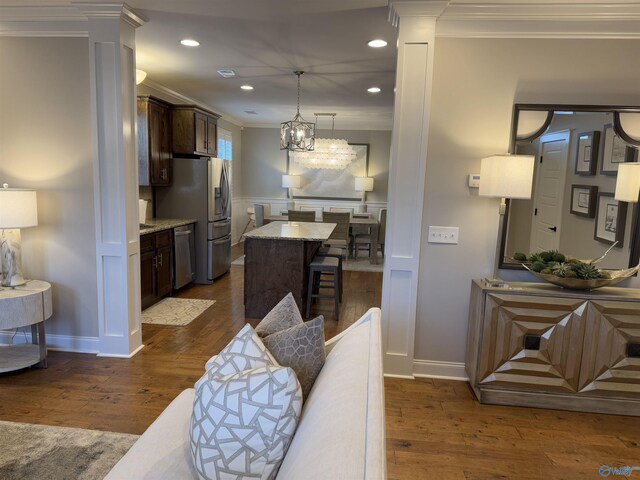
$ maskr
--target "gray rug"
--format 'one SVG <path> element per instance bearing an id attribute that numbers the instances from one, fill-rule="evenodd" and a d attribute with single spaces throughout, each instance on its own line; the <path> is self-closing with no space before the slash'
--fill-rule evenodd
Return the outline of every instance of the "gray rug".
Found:
<path id="1" fill-rule="evenodd" d="M 124 455 L 137 439 L 136 435 L 71 428 L 46 426 L 0 421 L 0 479 L 9 480 L 45 479 L 50 480 L 91 480 L 102 479 L 117 462 Z"/>
<path id="2" fill-rule="evenodd" d="M 179 326 L 188 325 L 208 308 L 214 304 L 215 300 L 188 299 L 169 297 L 143 311 L 141 317 L 141 322 L 148 324 Z"/>
<path id="3" fill-rule="evenodd" d="M 378 264 L 374 265 L 370 263 L 369 258 L 362 255 L 358 259 L 348 258 L 343 264 L 343 269 L 346 271 L 373 272 L 383 272 L 384 260 L 379 254 L 378 257 Z M 244 265 L 244 260 L 245 256 L 243 255 L 232 262 L 231 265 Z"/>

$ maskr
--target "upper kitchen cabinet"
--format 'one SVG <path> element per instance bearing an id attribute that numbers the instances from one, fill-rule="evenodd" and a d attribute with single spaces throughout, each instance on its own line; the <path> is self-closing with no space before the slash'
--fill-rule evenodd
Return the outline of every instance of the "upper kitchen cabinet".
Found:
<path id="1" fill-rule="evenodd" d="M 212 112 L 205 110 L 193 105 L 179 105 L 172 107 L 173 152 L 180 155 L 199 156 L 216 156 L 217 142 L 217 121 L 220 116 Z"/>
<path id="2" fill-rule="evenodd" d="M 167 186 L 171 184 L 172 173 L 171 134 L 171 127 L 170 104 L 152 96 L 138 96 L 137 105 L 138 149 L 139 179 L 139 185 L 146 186 Z"/>

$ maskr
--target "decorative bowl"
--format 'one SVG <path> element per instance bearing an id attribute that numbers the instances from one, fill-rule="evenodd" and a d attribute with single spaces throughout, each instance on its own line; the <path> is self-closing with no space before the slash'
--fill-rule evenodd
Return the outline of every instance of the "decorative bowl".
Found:
<path id="1" fill-rule="evenodd" d="M 522 263 L 523 266 L 534 275 L 542 280 L 560 286 L 564 288 L 580 290 L 588 290 L 615 285 L 632 276 L 640 270 L 640 264 L 633 268 L 620 270 L 605 270 L 611 275 L 611 279 L 596 279 L 588 280 L 573 278 L 567 278 L 561 277 L 551 274 L 544 274 L 535 272 L 529 268 L 526 264 Z"/>

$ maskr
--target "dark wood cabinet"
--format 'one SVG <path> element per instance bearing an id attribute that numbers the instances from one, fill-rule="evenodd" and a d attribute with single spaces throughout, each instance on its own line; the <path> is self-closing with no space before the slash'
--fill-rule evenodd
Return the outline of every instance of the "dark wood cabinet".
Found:
<path id="1" fill-rule="evenodd" d="M 140 240 L 141 302 L 142 309 L 147 308 L 172 292 L 172 230 L 164 230 L 156 233 L 152 233 L 141 236 Z"/>
<path id="2" fill-rule="evenodd" d="M 215 156 L 217 152 L 217 122 L 220 116 L 214 113 L 205 110 L 193 105 L 177 105 L 172 107 L 171 113 L 172 119 L 172 142 L 174 154 L 193 156 Z"/>
<path id="3" fill-rule="evenodd" d="M 138 152 L 139 176 L 139 185 L 148 186 L 167 186 L 171 184 L 172 172 L 171 123 L 170 109 L 171 105 L 161 100 L 151 96 L 139 96 L 137 102 Z"/>

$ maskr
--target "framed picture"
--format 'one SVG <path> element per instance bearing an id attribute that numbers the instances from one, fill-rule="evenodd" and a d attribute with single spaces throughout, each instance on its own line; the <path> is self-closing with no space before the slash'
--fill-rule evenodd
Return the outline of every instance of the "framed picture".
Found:
<path id="1" fill-rule="evenodd" d="M 350 200 L 357 201 L 361 199 L 360 192 L 355 192 L 354 177 L 368 177 L 368 166 L 369 144 L 350 144 L 356 152 L 356 157 L 345 170 L 307 168 L 288 158 L 288 174 L 302 176 L 302 187 L 293 189 L 293 199 L 313 199 Z"/>
<path id="2" fill-rule="evenodd" d="M 596 186 L 582 185 L 573 184 L 571 188 L 571 202 L 570 213 L 581 216 L 591 218 L 595 217 L 597 197 L 598 187 Z"/>
<path id="3" fill-rule="evenodd" d="M 634 162 L 637 157 L 637 150 L 624 142 L 615 132 L 611 123 L 604 126 L 604 139 L 602 163 L 600 169 L 600 173 L 606 175 L 613 175 L 617 174 L 619 164 L 625 162 Z"/>
<path id="4" fill-rule="evenodd" d="M 612 244 L 617 241 L 616 247 L 622 247 L 623 243 L 625 227 L 627 207 L 627 203 L 614 200 L 614 193 L 599 193 L 597 196 L 596 218 L 595 225 L 594 239 L 605 243 Z"/>
<path id="5" fill-rule="evenodd" d="M 600 131 L 591 131 L 578 134 L 576 153 L 575 173 L 581 175 L 595 175 L 596 171 L 599 148 Z"/>

